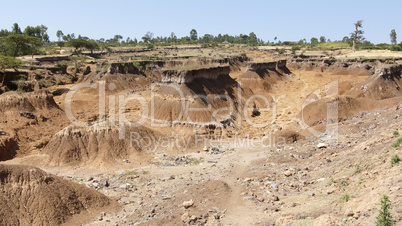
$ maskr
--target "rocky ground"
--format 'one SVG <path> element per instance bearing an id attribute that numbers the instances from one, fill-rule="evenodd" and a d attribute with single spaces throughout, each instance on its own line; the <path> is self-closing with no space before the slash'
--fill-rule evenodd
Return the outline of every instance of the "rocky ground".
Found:
<path id="1" fill-rule="evenodd" d="M 402 156 L 402 149 L 396 140 L 401 138 L 402 118 L 400 66 L 376 62 L 385 67 L 376 69 L 364 62 L 316 58 L 306 59 L 290 58 L 289 69 L 282 65 L 287 61 L 245 63 L 246 55 L 242 54 L 230 58 L 182 61 L 167 61 L 173 69 L 165 71 L 163 66 L 152 63 L 142 72 L 132 63 L 115 61 L 113 56 L 102 59 L 114 63 L 88 66 L 88 74 L 68 68 L 78 81 L 86 81 L 95 87 L 102 83 L 107 85 L 106 94 L 89 87 L 76 92 L 70 103 L 66 102 L 67 91 L 74 90 L 75 84 L 53 83 L 39 91 L 26 93 L 8 92 L 0 95 L 0 112 L 4 114 L 0 124 L 0 178 L 4 195 L 0 202 L 10 202 L 15 211 L 0 211 L 4 216 L 2 223 L 12 225 L 6 216 L 12 216 L 13 223 L 40 224 L 41 219 L 48 219 L 49 224 L 86 225 L 363 225 L 373 225 L 378 215 L 382 195 L 388 195 L 393 206 L 391 212 L 397 225 L 402 225 L 402 163 L 390 164 L 394 155 Z M 262 95 L 271 102 L 270 109 L 254 105 L 250 122 L 240 117 L 231 131 L 210 129 L 201 132 L 207 142 L 203 145 L 194 145 L 185 150 L 155 147 L 152 151 L 140 145 L 133 147 L 127 139 L 119 139 L 120 130 L 112 125 L 102 126 L 102 119 L 116 119 L 122 111 L 110 101 L 120 95 L 135 94 L 149 101 L 154 92 L 160 101 L 157 115 L 170 120 L 177 110 L 178 102 L 182 98 L 160 85 L 150 89 L 155 82 L 166 79 L 179 84 L 180 89 L 189 96 L 201 93 L 211 99 L 214 110 L 228 105 L 226 98 L 212 98 L 217 94 L 232 94 L 234 100 L 240 102 L 253 95 Z M 180 122 L 176 125 L 165 128 L 155 128 L 146 123 L 141 127 L 132 129 L 141 136 L 157 138 L 174 134 L 180 138 L 196 139 L 200 126 Z M 72 104 L 73 115 L 90 127 L 69 126 L 70 121 L 66 117 L 66 104 Z M 137 103 L 128 103 L 123 111 L 138 119 L 144 107 Z M 38 208 L 42 203 L 50 203 L 47 212 L 65 210 L 63 218 L 56 221 Z M 338 122 L 328 121 L 328 105 L 334 102 L 339 103 Z M 275 55 L 248 49 L 248 57 L 269 61 Z M 188 69 L 200 63 L 225 64 L 220 70 L 211 67 Z M 104 115 L 98 115 L 101 95 L 107 97 Z M 22 207 L 28 206 L 42 215 L 34 219 Z M 204 106 L 204 100 L 186 99 L 195 106 Z M 209 113 L 195 115 L 201 121 L 211 118 Z M 58 197 L 67 208 L 59 207 L 58 198 L 45 199 L 49 197 Z M 71 187 L 67 196 L 63 196 L 63 187 Z M 249 122 L 268 125 L 261 128 L 253 126 Z M 129 53 L 116 58 L 132 58 Z M 135 84 L 135 88 L 127 89 L 126 84 Z M 237 100 L 232 93 L 243 94 Z M 169 64 L 163 61 L 154 61 L 160 64 Z M 333 81 L 337 81 L 336 85 L 328 86 Z M 302 126 L 300 119 L 308 123 Z M 6 166 L 16 164 L 29 166 Z M 284 143 L 278 140 L 283 135 Z M 20 199 L 17 193 L 24 193 Z M 194 82 L 192 76 L 199 78 Z"/>
<path id="2" fill-rule="evenodd" d="M 319 137 L 310 137 L 285 146 L 257 148 L 248 148 L 236 147 L 232 140 L 223 145 L 211 148 L 207 151 L 174 157 L 161 153 L 150 166 L 100 175 L 94 174 L 62 176 L 69 180 L 84 184 L 118 200 L 123 207 L 120 212 L 110 213 L 102 213 L 89 225 L 133 225 L 137 224 L 152 225 L 156 224 L 243 225 L 252 223 L 258 225 L 306 225 L 322 223 L 321 225 L 371 225 L 378 214 L 380 197 L 388 194 L 393 205 L 392 214 L 399 223 L 402 219 L 401 165 L 392 167 L 390 158 L 396 154 L 402 155 L 401 150 L 391 147 L 397 138 L 392 132 L 402 128 L 400 118 L 402 114 L 402 106 L 374 110 L 362 113 L 339 124 L 339 137 L 326 133 Z"/>

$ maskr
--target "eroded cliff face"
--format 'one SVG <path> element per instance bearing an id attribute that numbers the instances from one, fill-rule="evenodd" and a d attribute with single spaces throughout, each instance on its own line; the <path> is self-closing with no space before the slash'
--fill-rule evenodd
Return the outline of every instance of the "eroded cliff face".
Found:
<path id="1" fill-rule="evenodd" d="M 39 109 L 39 110 L 55 108 L 59 108 L 55 102 L 52 95 L 45 90 L 38 91 L 25 93 L 13 92 L 9 92 L 5 93 L 0 96 L 0 112 L 11 111 L 17 110 L 18 111 L 33 111 Z"/>
<path id="2" fill-rule="evenodd" d="M 265 70 L 276 70 L 277 68 L 281 68 L 286 67 L 287 60 L 279 60 L 279 61 L 267 62 L 249 62 L 247 65 L 247 71 Z"/>
<path id="3" fill-rule="evenodd" d="M 127 74 L 125 73 L 132 74 L 139 74 L 140 72 L 140 71 L 137 67 L 136 68 L 132 62 L 119 62 L 115 63 L 111 63 L 107 71 L 107 73 L 114 74 L 118 73 L 123 74 Z"/>
<path id="4" fill-rule="evenodd" d="M 164 83 L 169 83 L 186 84 L 190 83 L 195 79 L 199 78 L 208 79 L 217 79 L 218 76 L 222 75 L 226 75 L 230 73 L 230 67 L 228 66 L 217 66 L 215 67 L 203 68 L 199 69 L 189 70 L 163 70 L 161 74 L 161 82 Z"/>
<path id="5" fill-rule="evenodd" d="M 392 64 L 390 65 L 385 65 L 375 70 L 374 76 L 380 76 L 384 79 L 401 79 L 402 65 L 402 64 Z"/>
<path id="6" fill-rule="evenodd" d="M 402 65 L 398 64 L 392 64 L 388 65 L 380 65 L 375 69 L 375 73 L 371 76 L 364 82 L 360 85 L 354 87 L 346 94 L 355 97 L 364 97 L 373 99 L 377 100 L 393 98 L 402 96 L 402 80 L 401 76 L 402 70 Z"/>
<path id="7" fill-rule="evenodd" d="M 145 151 L 152 148 L 145 147 L 139 144 L 136 139 L 143 137 L 152 138 L 156 136 L 153 131 L 145 127 L 135 127 L 127 126 L 123 128 L 112 126 L 105 126 L 101 124 L 97 124 L 89 127 L 80 127 L 72 125 L 65 128 L 55 134 L 46 146 L 43 152 L 50 156 L 49 164 L 58 166 L 67 165 L 78 165 L 91 163 L 100 164 L 112 163 L 115 161 L 123 159 L 138 158 L 142 151 Z M 149 152 L 144 154 L 145 155 L 151 156 Z M 122 130 L 124 132 L 121 136 Z"/>

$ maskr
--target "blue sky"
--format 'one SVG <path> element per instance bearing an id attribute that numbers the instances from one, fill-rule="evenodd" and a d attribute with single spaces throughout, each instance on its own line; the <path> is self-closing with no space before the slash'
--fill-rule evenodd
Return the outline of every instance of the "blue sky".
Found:
<path id="1" fill-rule="evenodd" d="M 22 0 L 6 1 L 1 2 L 0 29 L 10 29 L 13 23 L 17 22 L 23 29 L 28 25 L 34 26 L 42 24 L 48 27 L 48 31 L 51 40 L 56 40 L 56 30 L 62 30 L 64 34 L 71 33 L 79 34 L 95 39 L 103 38 L 108 39 L 117 34 L 122 35 L 124 39 L 128 37 L 140 39 L 147 31 L 153 32 L 155 36 L 168 36 L 173 31 L 178 37 L 187 36 L 192 28 L 196 29 L 200 37 L 206 33 L 215 35 L 227 33 L 233 35 L 254 33 L 265 41 L 272 41 L 276 35 L 280 41 L 297 41 L 304 38 L 308 40 L 312 37 L 324 36 L 332 40 L 340 40 L 354 30 L 353 23 L 359 20 L 364 20 L 363 27 L 365 38 L 374 43 L 390 43 L 389 34 L 393 28 L 400 36 L 397 41 L 402 42 L 402 1 L 393 0 L 374 1 L 370 0 L 360 1 L 349 0 L 325 1 L 314 1 L 310 0 L 298 1 L 289 0 L 285 1 L 259 1 L 255 0 L 241 1 L 234 0 L 230 1 L 207 0 L 201 1 L 186 1 L 172 0 L 168 1 L 156 0 L 142 1 L 116 0 L 112 1 L 92 0 L 47 1 L 41 0 Z"/>

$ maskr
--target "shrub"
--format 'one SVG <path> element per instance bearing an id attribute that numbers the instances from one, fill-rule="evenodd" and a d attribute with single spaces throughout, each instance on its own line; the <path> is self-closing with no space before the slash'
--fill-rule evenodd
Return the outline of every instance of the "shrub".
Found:
<path id="1" fill-rule="evenodd" d="M 362 172 L 362 168 L 361 170 L 360 165 L 356 165 L 353 175 L 354 175 L 358 174 Z"/>
<path id="2" fill-rule="evenodd" d="M 147 44 L 147 49 L 153 49 L 154 47 L 154 45 L 150 43 Z"/>
<path id="3" fill-rule="evenodd" d="M 301 50 L 301 47 L 297 46 L 293 46 L 291 49 L 293 55 L 294 53 L 295 55 L 296 51 Z"/>
<path id="4" fill-rule="evenodd" d="M 393 135 L 395 136 L 399 136 L 399 131 L 393 131 Z"/>
<path id="5" fill-rule="evenodd" d="M 381 208 L 379 212 L 379 214 L 376 219 L 376 225 L 379 226 L 390 226 L 395 225 L 395 220 L 394 222 L 393 218 L 390 213 L 391 205 L 391 203 L 388 196 L 384 195 L 381 200 L 380 202 Z"/>
<path id="6" fill-rule="evenodd" d="M 389 49 L 392 51 L 402 51 L 402 46 L 398 45 L 397 46 L 393 46 Z"/>
<path id="7" fill-rule="evenodd" d="M 23 74 L 19 74 L 18 77 L 20 79 L 11 81 L 11 84 L 13 84 L 13 86 L 8 86 L 7 89 L 10 90 L 15 90 L 19 92 L 24 92 L 27 88 L 29 86 L 29 82 L 27 82 L 27 75 Z"/>
<path id="8" fill-rule="evenodd" d="M 348 186 L 349 185 L 347 181 L 343 179 L 340 181 L 340 183 L 344 188 Z"/>
<path id="9" fill-rule="evenodd" d="M 105 64 L 102 69 L 102 72 L 105 72 L 103 73 L 107 72 L 108 69 L 110 65 L 109 64 Z"/>
<path id="10" fill-rule="evenodd" d="M 401 157 L 400 159 L 399 155 L 395 154 L 396 155 L 392 156 L 391 161 L 392 168 L 394 166 L 398 166 L 400 161 L 401 161 Z"/>
<path id="11" fill-rule="evenodd" d="M 284 54 L 285 53 L 285 49 L 283 48 L 280 49 L 276 48 L 276 51 L 280 54 Z"/>
<path id="12" fill-rule="evenodd" d="M 67 68 L 69 64 L 69 62 L 67 61 L 62 61 L 58 63 L 57 62 L 57 67 L 62 68 Z"/>
<path id="13" fill-rule="evenodd" d="M 392 147 L 397 148 L 401 146 L 402 142 L 402 137 L 400 138 L 398 138 L 395 143 L 392 144 Z"/>
<path id="14" fill-rule="evenodd" d="M 346 194 L 342 196 L 341 199 L 342 202 L 348 202 L 351 198 L 349 194 Z"/>
<path id="15" fill-rule="evenodd" d="M 125 174 L 126 175 L 137 175 L 144 174 L 142 175 L 149 174 L 149 171 L 143 170 L 139 171 L 135 170 L 128 170 L 130 171 L 126 171 Z"/>

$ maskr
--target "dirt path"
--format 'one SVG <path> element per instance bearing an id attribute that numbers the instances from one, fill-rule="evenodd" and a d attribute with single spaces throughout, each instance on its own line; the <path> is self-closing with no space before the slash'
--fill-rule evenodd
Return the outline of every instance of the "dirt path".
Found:
<path id="1" fill-rule="evenodd" d="M 256 215 L 255 207 L 253 203 L 249 200 L 245 200 L 242 194 L 244 192 L 244 188 L 238 184 L 243 182 L 244 178 L 247 174 L 251 163 L 260 157 L 261 150 L 256 151 L 249 149 L 240 149 L 236 155 L 232 155 L 229 159 L 226 160 L 226 165 L 233 166 L 231 172 L 223 177 L 222 180 L 229 184 L 233 191 L 231 199 L 227 201 L 228 210 L 225 217 L 222 222 L 225 225 L 246 225 L 251 222 L 255 221 Z"/>

